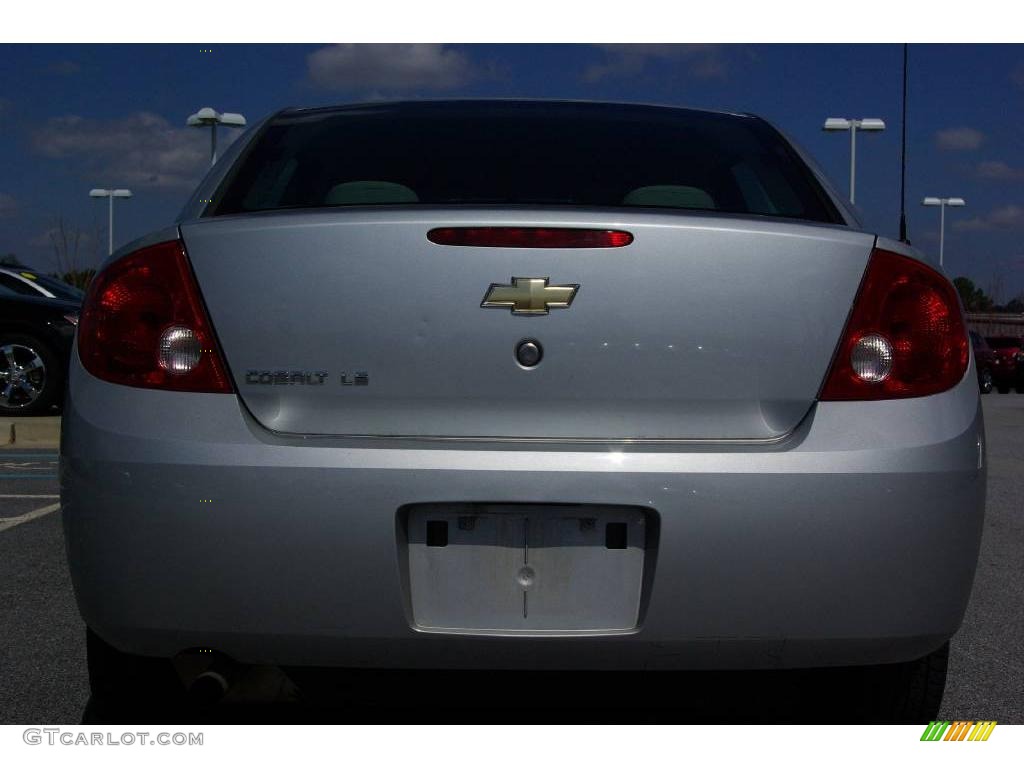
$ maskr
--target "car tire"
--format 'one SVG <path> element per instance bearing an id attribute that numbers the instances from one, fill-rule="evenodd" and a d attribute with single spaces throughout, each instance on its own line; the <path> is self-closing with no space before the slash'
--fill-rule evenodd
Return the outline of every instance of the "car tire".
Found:
<path id="1" fill-rule="evenodd" d="M 86 644 L 88 673 L 91 696 L 83 717 L 84 722 L 136 722 L 143 712 L 155 722 L 166 721 L 167 714 L 181 710 L 186 700 L 184 688 L 170 660 L 138 656 L 120 651 L 102 639 L 92 629 L 87 629 Z"/>
<path id="2" fill-rule="evenodd" d="M 860 676 L 859 705 L 856 719 L 862 722 L 907 724 L 926 723 L 937 718 L 944 692 L 948 668 L 949 646 L 947 641 L 941 648 L 919 659 L 904 663 L 864 668 Z"/>
<path id="3" fill-rule="evenodd" d="M 65 376 L 58 358 L 49 345 L 36 336 L 20 333 L 0 333 L 0 416 L 29 416 L 47 413 L 61 398 Z M 12 384 L 11 379 L 16 374 L 21 374 L 24 378 L 8 392 L 7 388 Z M 29 372 L 24 372 L 25 366 L 35 366 Z"/>
<path id="4" fill-rule="evenodd" d="M 993 377 L 991 371 L 987 368 L 982 370 L 980 383 L 979 385 L 981 394 L 990 394 L 994 386 Z"/>

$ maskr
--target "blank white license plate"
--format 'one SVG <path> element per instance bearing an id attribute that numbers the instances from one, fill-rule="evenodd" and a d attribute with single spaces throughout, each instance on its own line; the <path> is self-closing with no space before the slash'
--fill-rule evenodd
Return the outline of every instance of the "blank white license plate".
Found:
<path id="1" fill-rule="evenodd" d="M 463 505 L 434 505 L 412 508 L 407 519 L 410 594 L 414 621 L 419 628 L 463 632 L 624 631 L 637 626 L 643 583 L 646 532 L 645 513 L 640 509 L 589 506 Z"/>

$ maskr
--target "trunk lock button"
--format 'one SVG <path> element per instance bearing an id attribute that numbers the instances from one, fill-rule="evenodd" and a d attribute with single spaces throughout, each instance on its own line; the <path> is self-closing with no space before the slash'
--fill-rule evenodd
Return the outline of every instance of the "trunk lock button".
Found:
<path id="1" fill-rule="evenodd" d="M 526 368 L 531 368 L 536 366 L 541 360 L 543 356 L 543 351 L 540 343 L 535 340 L 524 340 L 519 342 L 516 348 L 515 354 L 517 362 L 522 366 Z"/>

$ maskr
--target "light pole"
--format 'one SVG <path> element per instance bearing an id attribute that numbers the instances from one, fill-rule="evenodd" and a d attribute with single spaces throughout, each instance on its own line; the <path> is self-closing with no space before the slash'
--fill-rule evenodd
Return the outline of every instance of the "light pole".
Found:
<path id="1" fill-rule="evenodd" d="M 922 201 L 922 205 L 931 207 L 936 206 L 940 207 L 940 247 L 939 260 L 940 268 L 943 264 L 944 250 L 944 233 L 945 211 L 945 207 L 962 207 L 966 204 L 964 198 L 954 197 L 943 198 L 933 197 L 925 197 Z"/>
<path id="2" fill-rule="evenodd" d="M 217 124 L 236 127 L 243 127 L 247 124 L 245 117 L 237 113 L 220 113 L 209 107 L 204 107 L 194 114 L 189 116 L 187 120 L 187 126 L 205 127 L 209 126 L 211 130 L 211 166 L 216 163 L 217 145 Z"/>
<path id="3" fill-rule="evenodd" d="M 850 164 L 850 202 L 855 203 L 856 142 L 856 134 L 858 130 L 865 131 L 881 131 L 885 129 L 885 124 L 883 120 L 875 118 L 852 119 L 844 118 L 827 118 L 823 126 L 824 131 L 849 131 L 851 139 Z"/>
<path id="4" fill-rule="evenodd" d="M 132 198 L 132 192 L 127 189 L 97 189 L 90 190 L 89 197 L 100 198 L 108 198 L 109 204 L 108 243 L 108 255 L 113 253 L 113 202 L 114 198 Z"/>

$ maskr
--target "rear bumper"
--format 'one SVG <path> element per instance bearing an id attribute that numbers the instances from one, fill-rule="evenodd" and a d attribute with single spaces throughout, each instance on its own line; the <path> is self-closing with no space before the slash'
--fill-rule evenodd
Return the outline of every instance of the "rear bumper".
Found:
<path id="1" fill-rule="evenodd" d="M 211 646 L 243 662 L 317 666 L 516 668 L 758 668 L 894 662 L 922 656 L 956 632 L 966 607 L 977 558 L 985 502 L 984 434 L 974 370 L 949 393 L 906 401 L 818 404 L 791 437 L 778 446 L 661 448 L 403 444 L 278 438 L 255 426 L 234 396 L 158 392 L 109 385 L 86 374 L 74 357 L 64 423 L 60 487 L 68 554 L 79 608 L 87 624 L 117 648 L 160 657 L 194 646 Z M 655 510 L 661 523 L 656 563 L 639 626 L 632 632 L 594 636 L 470 636 L 418 631 L 412 623 L 398 531 L 398 510 L 409 503 L 452 502 L 573 503 L 637 506 Z"/>

